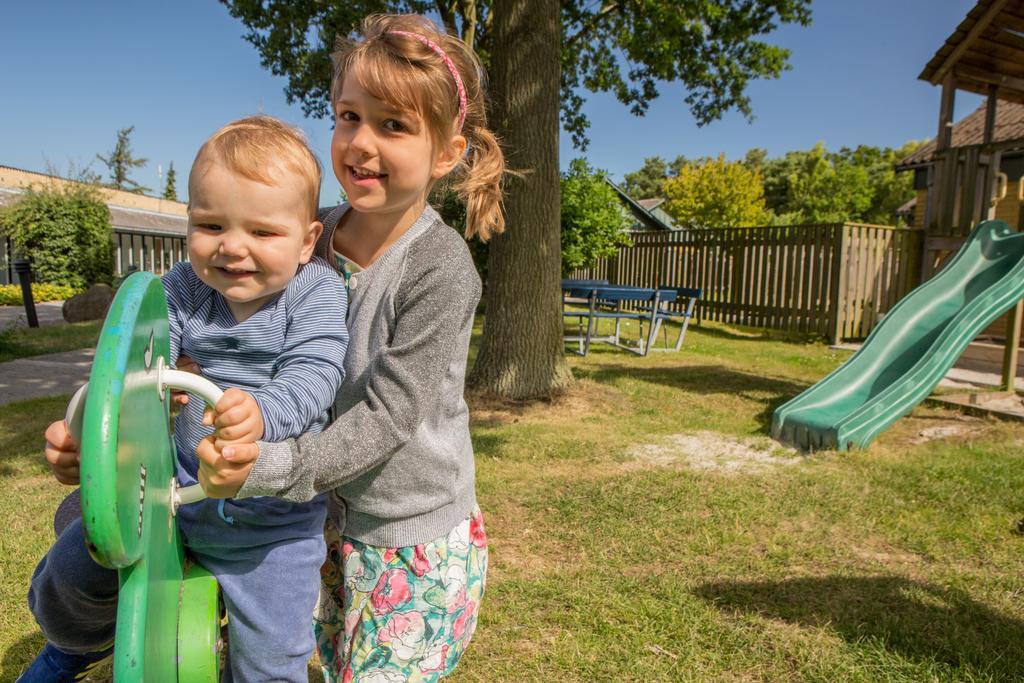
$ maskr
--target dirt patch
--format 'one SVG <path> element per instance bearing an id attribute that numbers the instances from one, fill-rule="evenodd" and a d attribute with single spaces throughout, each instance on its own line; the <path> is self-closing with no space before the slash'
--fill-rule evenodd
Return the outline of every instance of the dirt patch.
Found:
<path id="1" fill-rule="evenodd" d="M 951 422 L 951 423 L 936 425 L 918 431 L 916 436 L 909 441 L 914 444 L 921 444 L 940 439 L 957 438 L 966 438 L 976 436 L 980 431 L 979 427 L 970 423 L 958 422 Z"/>
<path id="2" fill-rule="evenodd" d="M 628 466 L 632 469 L 682 466 L 700 470 L 731 474 L 758 472 L 782 466 L 794 465 L 806 459 L 795 450 L 783 447 L 766 437 L 754 437 L 738 438 L 708 431 L 671 435 L 658 442 L 634 447 L 628 453 L 630 460 Z"/>
<path id="3" fill-rule="evenodd" d="M 490 542 L 490 565 L 488 570 L 489 578 L 494 577 L 501 579 L 519 575 L 540 576 L 547 572 L 570 568 L 557 523 L 550 520 L 548 516 L 531 511 L 515 500 L 518 496 L 514 494 L 500 500 L 488 501 L 485 507 L 485 526 Z"/>
<path id="4" fill-rule="evenodd" d="M 920 572 L 932 559 L 929 555 L 914 552 L 908 549 L 899 547 L 881 538 L 875 537 L 870 537 L 857 540 L 851 540 L 846 544 L 853 556 L 857 558 L 862 569 L 872 572 L 877 571 L 878 567 L 884 567 L 887 571 L 898 573 L 909 578 L 917 576 Z M 842 539 L 849 535 L 837 529 L 835 536 L 838 542 L 842 543 Z"/>
<path id="5" fill-rule="evenodd" d="M 869 562 L 882 564 L 888 567 L 906 565 L 912 565 L 919 564 L 925 561 L 924 557 L 920 555 L 908 552 L 902 552 L 892 549 L 884 549 L 856 548 L 853 551 L 855 556 L 862 560 Z"/>
<path id="6" fill-rule="evenodd" d="M 500 398 L 480 392 L 467 391 L 466 400 L 470 407 L 472 424 L 495 426 L 527 420 L 533 423 L 549 424 L 599 415 L 621 414 L 628 405 L 628 399 L 621 391 L 587 380 L 577 380 L 569 391 L 547 400 L 521 401 Z"/>

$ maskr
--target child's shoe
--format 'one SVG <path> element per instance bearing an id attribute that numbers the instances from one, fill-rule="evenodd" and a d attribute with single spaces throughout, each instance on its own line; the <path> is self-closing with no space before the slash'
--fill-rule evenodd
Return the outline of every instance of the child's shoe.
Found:
<path id="1" fill-rule="evenodd" d="M 98 666 L 109 658 L 113 652 L 113 646 L 101 651 L 82 654 L 75 654 L 65 653 L 48 642 L 29 667 L 21 675 L 15 683 L 75 683 L 83 680 Z"/>

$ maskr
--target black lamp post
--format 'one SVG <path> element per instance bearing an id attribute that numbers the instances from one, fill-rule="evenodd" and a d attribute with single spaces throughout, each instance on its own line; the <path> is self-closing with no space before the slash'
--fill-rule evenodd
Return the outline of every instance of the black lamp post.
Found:
<path id="1" fill-rule="evenodd" d="M 14 270 L 20 282 L 21 286 L 26 314 L 29 327 L 38 329 L 39 325 L 31 288 L 31 263 L 26 259 L 14 259 L 13 264 Z"/>

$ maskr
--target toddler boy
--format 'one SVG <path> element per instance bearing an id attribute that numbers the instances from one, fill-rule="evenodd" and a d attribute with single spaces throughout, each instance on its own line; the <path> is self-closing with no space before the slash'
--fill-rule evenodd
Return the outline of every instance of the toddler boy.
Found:
<path id="1" fill-rule="evenodd" d="M 179 263 L 163 279 L 169 309 L 171 364 L 186 356 L 226 393 L 217 406 L 218 413 L 244 417 L 237 426 L 218 429 L 204 425 L 204 407 L 199 400 L 187 401 L 175 423 L 179 483 L 194 484 L 200 474 L 195 448 L 203 438 L 215 438 L 217 445 L 265 439 L 276 441 L 322 430 L 344 374 L 346 293 L 341 279 L 327 263 L 312 254 L 323 227 L 317 220 L 321 167 L 300 132 L 271 117 L 259 116 L 235 121 L 215 133 L 198 152 L 189 177 L 188 263 Z M 322 535 L 327 503 L 323 496 L 305 504 L 266 497 L 241 500 L 205 500 L 179 508 L 178 521 L 185 545 L 198 562 L 218 577 L 229 617 L 229 664 L 226 681 L 307 681 L 307 661 L 314 647 L 310 620 L 319 594 L 319 572 L 325 553 Z M 111 652 L 116 617 L 117 573 L 94 562 L 87 552 L 81 518 L 69 523 L 35 571 L 29 592 L 29 606 L 49 642 L 18 681 L 78 681 Z M 77 479 L 77 466 L 72 476 L 53 465 L 58 480 Z"/>

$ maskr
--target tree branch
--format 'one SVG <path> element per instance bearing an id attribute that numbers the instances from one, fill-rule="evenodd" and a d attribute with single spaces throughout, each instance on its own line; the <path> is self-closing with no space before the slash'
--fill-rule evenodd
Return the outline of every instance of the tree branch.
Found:
<path id="1" fill-rule="evenodd" d="M 458 35 L 458 32 L 455 20 L 455 13 L 457 0 L 453 0 L 449 3 L 445 3 L 444 0 L 435 0 L 435 5 L 442 20 L 443 24 L 448 32 L 453 35 Z"/>
<path id="2" fill-rule="evenodd" d="M 463 19 L 463 33 L 462 38 L 465 44 L 473 51 L 474 45 L 476 34 L 477 12 L 477 4 L 476 0 L 461 0 L 461 12 Z"/>
<path id="3" fill-rule="evenodd" d="M 570 47 L 574 46 L 577 41 L 597 28 L 597 26 L 604 17 L 622 8 L 618 2 L 611 2 L 603 7 L 599 12 L 592 16 L 592 20 L 585 25 L 575 34 L 566 38 L 564 42 L 566 46 Z"/>

